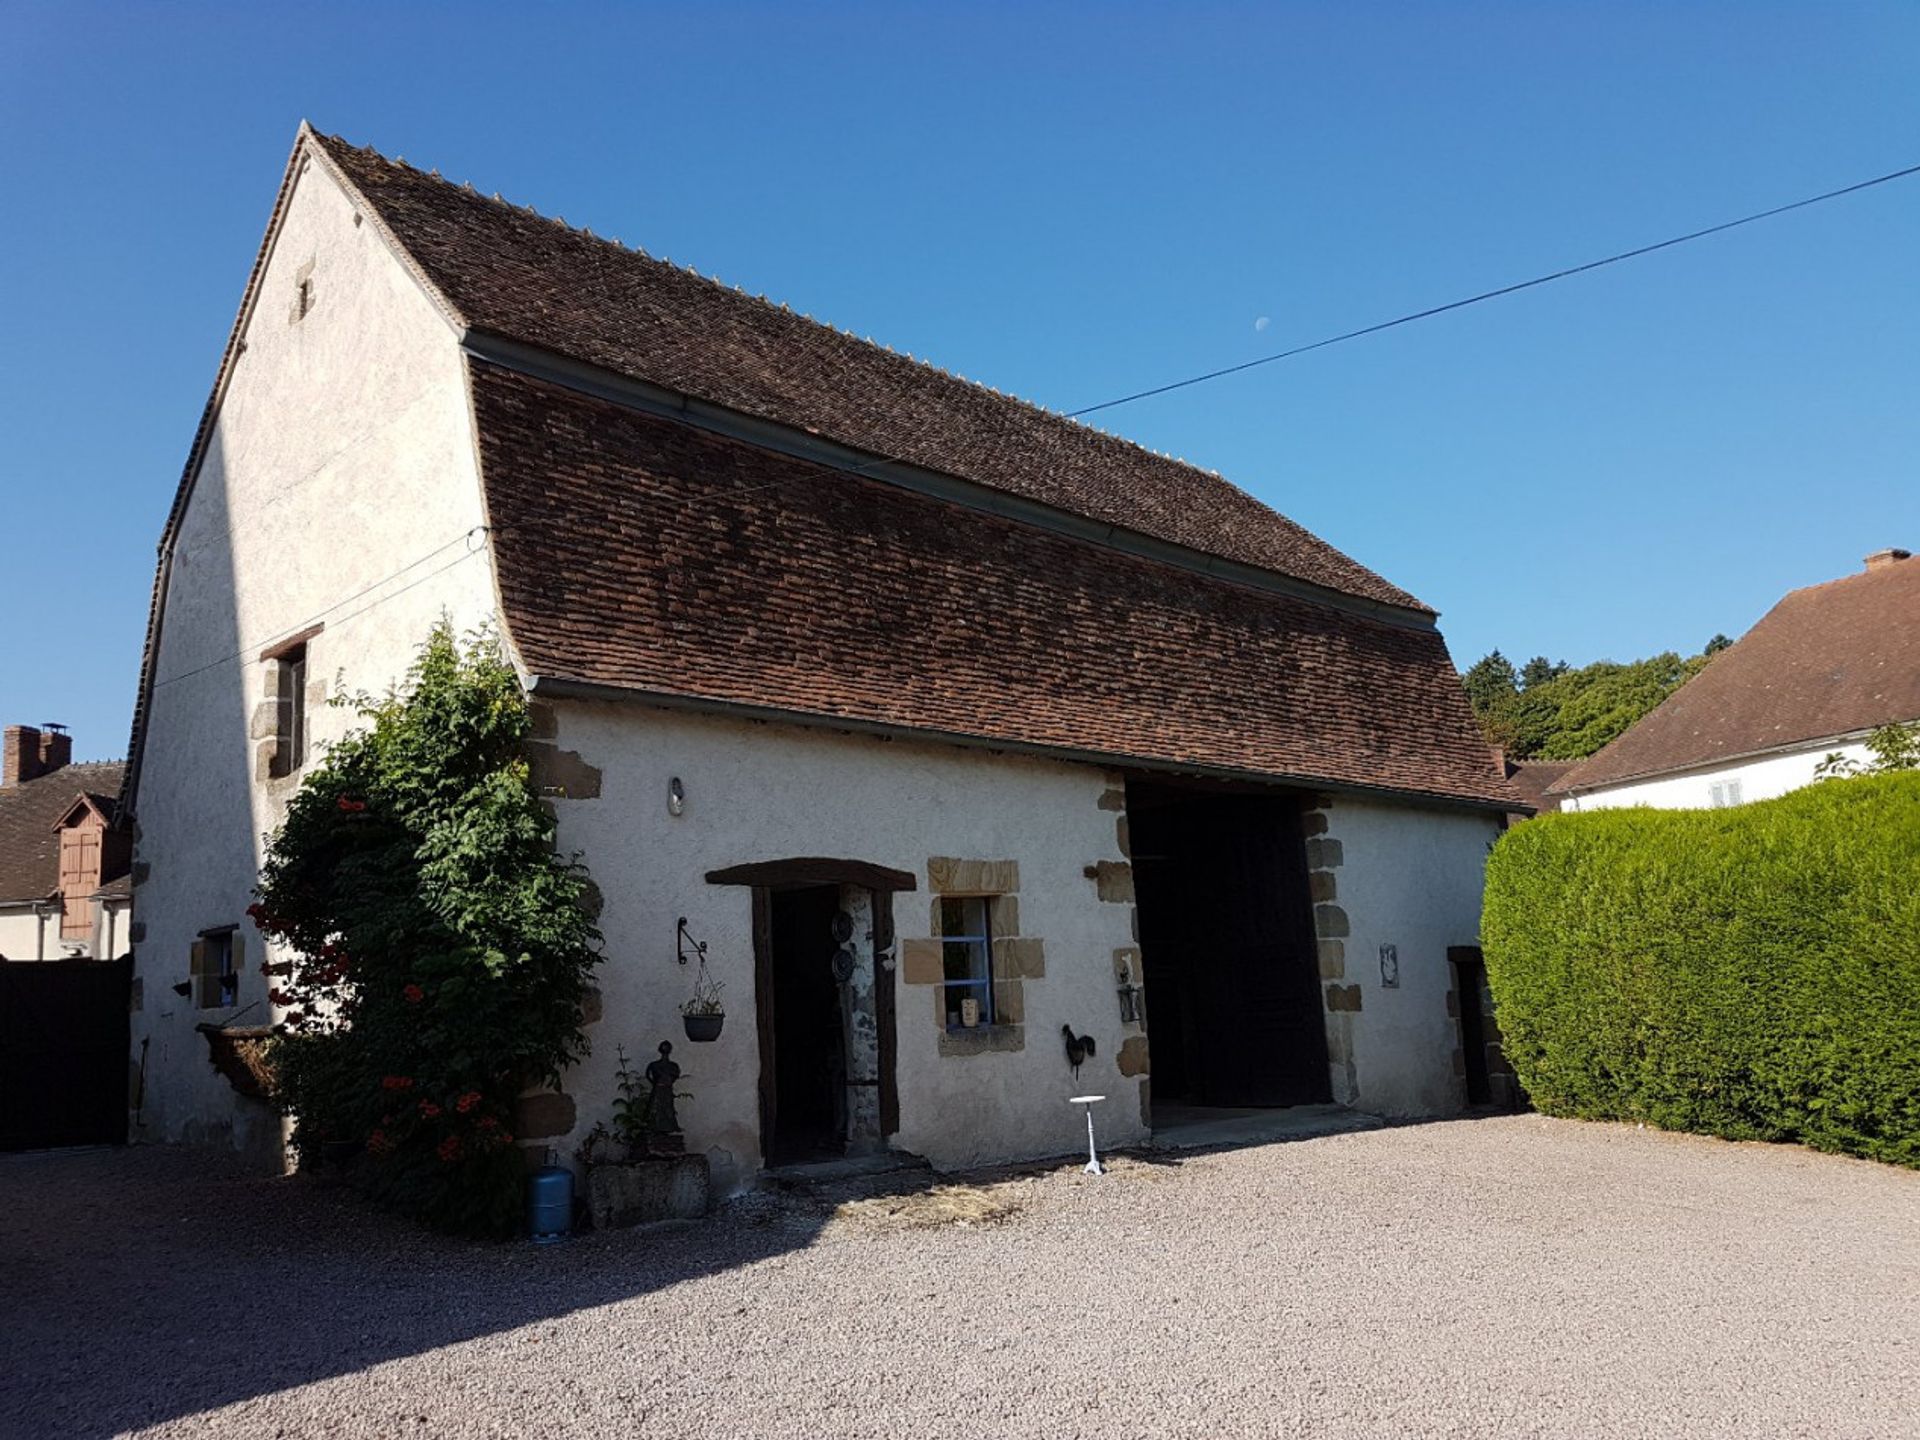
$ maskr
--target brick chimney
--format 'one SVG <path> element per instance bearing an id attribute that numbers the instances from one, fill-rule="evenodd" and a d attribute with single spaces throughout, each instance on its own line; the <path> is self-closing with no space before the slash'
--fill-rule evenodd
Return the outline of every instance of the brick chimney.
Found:
<path id="1" fill-rule="evenodd" d="M 1911 558 L 1911 552 L 1905 548 L 1889 547 L 1871 553 L 1864 557 L 1865 569 L 1870 572 L 1885 568 L 1895 563 Z"/>
<path id="2" fill-rule="evenodd" d="M 64 726 L 48 723 L 43 728 L 19 725 L 6 727 L 4 734 L 4 751 L 0 763 L 0 784 L 12 786 L 50 774 L 68 765 L 71 760 L 72 741 Z"/>

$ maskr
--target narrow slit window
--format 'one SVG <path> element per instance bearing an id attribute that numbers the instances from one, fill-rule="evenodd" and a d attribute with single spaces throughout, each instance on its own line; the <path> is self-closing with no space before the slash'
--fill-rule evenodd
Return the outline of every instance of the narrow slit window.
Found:
<path id="1" fill-rule="evenodd" d="M 196 1008 L 203 1009 L 227 1008 L 238 1004 L 238 994 L 241 941 L 235 927 L 222 927 L 203 933 L 192 945 L 192 986 Z"/>
<path id="2" fill-rule="evenodd" d="M 967 1029 L 970 1012 L 975 1025 L 994 1024 L 994 1001 L 991 968 L 991 897 L 969 896 L 947 896 L 941 900 L 941 932 L 946 1023 L 949 1029 Z"/>
<path id="3" fill-rule="evenodd" d="M 302 644 L 291 648 L 272 659 L 276 674 L 276 732 L 271 774 L 280 777 L 291 775 L 305 764 L 307 744 L 306 686 L 307 647 Z"/>

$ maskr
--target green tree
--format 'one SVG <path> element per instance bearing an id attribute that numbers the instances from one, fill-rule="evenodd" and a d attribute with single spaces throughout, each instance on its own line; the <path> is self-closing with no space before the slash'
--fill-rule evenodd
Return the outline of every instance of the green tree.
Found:
<path id="1" fill-rule="evenodd" d="M 1875 728 L 1864 742 L 1870 755 L 1864 762 L 1846 757 L 1842 751 L 1830 752 L 1816 765 L 1815 778 L 1821 780 L 1850 778 L 1908 770 L 1920 769 L 1920 722 L 1906 724 L 1894 723 Z"/>
<path id="2" fill-rule="evenodd" d="M 600 942 L 586 907 L 590 883 L 582 867 L 553 853 L 553 824 L 532 784 L 525 752 L 531 717 L 517 678 L 490 637 L 475 638 L 463 651 L 445 622 L 432 631 L 402 690 L 353 701 L 366 725 L 333 746 L 307 776 L 270 844 L 252 916 L 275 945 L 266 970 L 278 980 L 272 999 L 287 1010 L 272 1050 L 278 1100 L 295 1119 L 294 1142 L 304 1161 L 329 1142 L 363 1151 L 354 1172 L 376 1196 L 439 1227 L 468 1233 L 511 1234 L 520 1209 L 524 1162 L 510 1131 L 516 1098 L 529 1083 L 554 1080 L 587 1050 L 579 1019 Z"/>
<path id="3" fill-rule="evenodd" d="M 1522 666 L 1519 677 L 1520 686 L 1523 691 L 1531 691 L 1566 673 L 1570 667 L 1565 661 L 1551 662 L 1544 656 L 1535 656 Z"/>
<path id="4" fill-rule="evenodd" d="M 1661 702 L 1707 663 L 1706 654 L 1683 660 L 1673 652 L 1626 664 L 1603 660 L 1577 669 L 1536 655 L 1517 673 L 1497 649 L 1472 667 L 1462 679 L 1488 742 L 1502 746 L 1514 758 L 1580 759 L 1596 751 Z"/>
<path id="5" fill-rule="evenodd" d="M 1731 647 L 1734 642 L 1723 633 L 1716 633 L 1706 644 L 1702 653 L 1709 658 Z"/>
<path id="6" fill-rule="evenodd" d="M 1497 649 L 1472 665 L 1462 678 L 1470 700 L 1477 714 L 1486 715 L 1517 693 L 1518 677 L 1510 661 Z"/>

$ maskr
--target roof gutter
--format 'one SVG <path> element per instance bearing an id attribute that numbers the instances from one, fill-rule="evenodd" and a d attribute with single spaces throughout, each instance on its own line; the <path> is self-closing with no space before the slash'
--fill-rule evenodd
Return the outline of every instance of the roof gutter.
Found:
<path id="1" fill-rule="evenodd" d="M 462 335 L 462 348 L 471 357 L 632 410 L 674 420 L 800 460 L 882 481 L 920 494 L 1216 579 L 1325 606 L 1405 629 L 1428 632 L 1436 630 L 1437 614 L 1355 595 L 1069 512 L 967 479 L 847 446 L 832 440 L 643 381 L 515 339 L 468 327 Z"/>
<path id="2" fill-rule="evenodd" d="M 526 676 L 526 691 L 539 698 L 630 703 L 689 713 L 710 714 L 903 740 L 950 744 L 961 748 L 1009 753 L 1110 768 L 1258 783 L 1445 810 L 1465 810 L 1500 815 L 1533 812 L 1527 804 L 1336 781 L 1308 775 L 1280 774 L 1239 767 L 1172 761 L 1112 752 L 1005 739 L 821 712 L 811 712 L 532 673 Z"/>

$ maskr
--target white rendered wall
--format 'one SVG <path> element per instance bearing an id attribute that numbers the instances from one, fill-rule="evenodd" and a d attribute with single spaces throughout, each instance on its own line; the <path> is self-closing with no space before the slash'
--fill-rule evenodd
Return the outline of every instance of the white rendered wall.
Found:
<path id="1" fill-rule="evenodd" d="M 1773 798 L 1813 783 L 1818 764 L 1834 751 L 1860 763 L 1871 757 L 1862 739 L 1828 740 L 1794 751 L 1630 783 L 1562 798 L 1561 810 L 1574 811 L 1637 806 L 1657 808 L 1711 808 L 1713 786 L 1733 779 L 1740 783 L 1741 803 Z"/>
<path id="2" fill-rule="evenodd" d="M 558 745 L 602 772 L 599 798 L 557 801 L 560 849 L 581 854 L 604 896 L 603 1018 L 589 1029 L 594 1054 L 567 1077 L 578 1108 L 576 1130 L 547 1141 L 564 1161 L 594 1122 L 609 1119 L 616 1043 L 644 1064 L 662 1038 L 673 1040 L 691 1098 L 678 1109 L 691 1149 L 711 1154 L 721 1186 L 735 1185 L 759 1167 L 758 1068 L 750 888 L 707 884 L 706 872 L 746 863 L 809 856 L 859 860 L 914 873 L 919 887 L 893 900 L 899 942 L 933 935 L 929 858 L 1012 860 L 1019 864 L 1018 933 L 1044 941 L 1045 977 L 1024 980 L 1024 1049 L 1007 1053 L 942 1055 L 934 987 L 896 980 L 900 1128 L 894 1143 L 947 1169 L 988 1160 L 1061 1154 L 1084 1142 L 1083 1121 L 1066 1097 L 1087 1091 L 1109 1095 L 1096 1120 L 1108 1143 L 1136 1142 L 1145 1137 L 1139 1078 L 1124 1077 L 1115 1064 L 1124 1037 L 1137 1031 L 1120 1023 L 1112 952 L 1132 944 L 1132 904 L 1100 900 L 1086 867 L 1121 861 L 1115 811 L 1099 804 L 1116 782 L 1097 767 L 625 705 L 558 703 Z M 676 1009 L 691 991 L 692 975 L 675 962 L 675 921 L 681 915 L 710 949 L 710 965 L 725 987 L 727 1019 L 719 1042 L 687 1044 Z M 1061 1026 L 1095 1037 L 1099 1051 L 1075 1080 L 1065 1059 Z M 686 790 L 684 815 L 668 814 L 668 783 L 677 776 Z"/>
<path id="3" fill-rule="evenodd" d="M 268 1023 L 262 939 L 246 919 L 265 834 L 275 826 L 299 780 L 258 778 L 259 709 L 272 679 L 259 650 L 318 617 L 326 628 L 308 644 L 310 758 L 353 722 L 350 714 L 320 702 L 342 690 L 378 692 L 402 675 L 431 625 L 445 611 L 463 630 L 493 614 L 490 561 L 469 532 L 483 521 L 461 361 L 453 332 L 318 159 L 311 160 L 292 196 L 174 549 L 137 799 L 137 906 L 135 1050 L 148 1038 L 146 1097 L 135 1138 L 235 1144 L 268 1159 L 278 1154 L 279 1122 L 262 1103 L 242 1100 L 211 1069 L 197 1022 Z M 237 1007 L 200 1012 L 172 991 L 188 974 L 190 944 L 202 929 L 238 923 L 246 946 Z M 302 276 L 312 281 L 313 309 L 296 322 L 291 318 Z"/>
<path id="4" fill-rule="evenodd" d="M 54 914 L 43 919 L 35 914 L 30 905 L 0 908 L 0 957 L 16 961 L 27 961 L 58 957 L 60 952 L 58 945 L 59 916 Z"/>
<path id="5" fill-rule="evenodd" d="M 1349 933 L 1342 940 L 1344 973 L 1336 984 L 1359 986 L 1360 1010 L 1328 1013 L 1334 1099 L 1372 1113 L 1403 1117 L 1451 1114 L 1463 1108 L 1464 1084 L 1452 1060 L 1461 1040 L 1457 1019 L 1449 1013 L 1448 993 L 1454 984 L 1447 948 L 1478 945 L 1485 863 L 1501 828 L 1499 818 L 1489 814 L 1385 805 L 1339 798 L 1327 810 L 1328 836 L 1341 844 L 1336 903 L 1345 914 Z M 1380 946 L 1395 946 L 1399 984 L 1383 984 Z"/>

